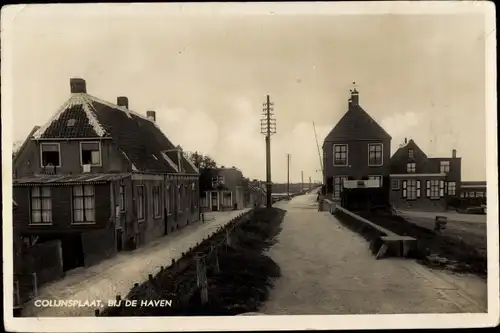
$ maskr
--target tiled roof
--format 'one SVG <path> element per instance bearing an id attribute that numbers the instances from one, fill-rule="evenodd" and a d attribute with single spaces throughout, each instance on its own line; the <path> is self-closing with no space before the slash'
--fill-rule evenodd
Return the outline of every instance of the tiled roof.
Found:
<path id="1" fill-rule="evenodd" d="M 63 184 L 96 183 L 103 183 L 124 178 L 130 176 L 130 173 L 84 173 L 86 174 L 63 175 L 36 175 L 15 179 L 13 179 L 13 186 L 25 186 L 41 184 L 59 185 Z"/>
<path id="2" fill-rule="evenodd" d="M 390 135 L 359 105 L 352 105 L 327 136 L 323 142 L 331 142 L 340 139 L 391 139 Z"/>
<path id="3" fill-rule="evenodd" d="M 131 110 L 99 99 L 85 93 L 73 93 L 71 98 L 65 103 L 54 117 L 34 134 L 34 138 L 42 139 L 47 138 L 87 138 L 110 137 L 125 156 L 132 163 L 133 171 L 169 173 L 198 173 L 197 169 L 193 166 L 181 155 L 182 170 L 178 170 L 179 160 L 176 148 L 153 121 Z"/>

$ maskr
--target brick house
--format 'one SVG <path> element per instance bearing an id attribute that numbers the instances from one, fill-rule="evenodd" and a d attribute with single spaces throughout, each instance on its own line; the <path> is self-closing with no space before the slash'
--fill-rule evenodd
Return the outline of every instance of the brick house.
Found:
<path id="1" fill-rule="evenodd" d="M 391 189 L 390 194 L 391 202 L 395 208 L 404 209 L 409 209 L 442 211 L 447 209 L 448 203 L 459 195 L 459 191 L 461 184 L 461 158 L 456 156 L 456 150 L 453 150 L 450 157 L 440 157 L 432 158 L 427 156 L 412 139 L 408 141 L 405 138 L 405 143 L 401 145 L 391 158 L 390 162 L 391 174 Z"/>
<path id="2" fill-rule="evenodd" d="M 327 195 L 336 200 L 340 200 L 340 192 L 343 180 L 377 180 L 381 186 L 387 186 L 390 170 L 389 166 L 391 137 L 359 104 L 359 92 L 354 88 L 348 101 L 348 110 L 326 137 L 323 144 L 323 161 L 324 169 L 323 174 Z"/>
<path id="3" fill-rule="evenodd" d="M 55 240 L 60 241 L 63 270 L 92 265 L 125 249 L 134 249 L 187 224 L 199 220 L 199 171 L 185 156 L 179 146 L 173 145 L 156 124 L 155 111 L 150 111 L 144 116 L 129 109 L 128 97 L 118 97 L 116 105 L 87 94 L 85 79 L 73 78 L 70 82 L 71 96 L 45 125 L 32 131 L 13 162 L 13 196 L 18 208 L 14 211 L 14 223 L 29 245 Z"/>
<path id="4" fill-rule="evenodd" d="M 487 188 L 486 181 L 463 181 L 461 182 L 460 191 L 460 197 L 463 198 L 482 198 L 486 199 L 487 197 Z"/>
<path id="5" fill-rule="evenodd" d="M 248 207 L 249 203 L 248 188 L 248 183 L 239 169 L 234 166 L 230 168 L 221 167 L 212 170 L 212 186 L 205 191 L 205 196 L 203 199 L 203 207 L 208 211 L 218 211 L 238 209 L 242 209 Z"/>

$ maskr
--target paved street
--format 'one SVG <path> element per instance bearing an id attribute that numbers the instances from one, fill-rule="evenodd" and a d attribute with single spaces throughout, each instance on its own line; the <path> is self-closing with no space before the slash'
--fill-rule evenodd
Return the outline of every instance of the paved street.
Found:
<path id="1" fill-rule="evenodd" d="M 112 258 L 87 269 L 80 269 L 70 273 L 63 279 L 47 285 L 40 290 L 38 299 L 51 300 L 102 300 L 106 302 L 114 299 L 119 294 L 124 298 L 136 282 L 140 283 L 146 280 L 149 274 L 156 274 L 162 265 L 168 267 L 172 259 L 179 259 L 182 252 L 186 252 L 189 248 L 215 232 L 217 228 L 226 224 L 236 216 L 244 213 L 250 209 L 243 210 L 211 213 L 205 213 L 205 223 L 198 222 L 187 226 L 172 234 L 168 235 L 132 252 L 123 252 Z M 24 310 L 23 316 L 46 316 L 51 317 L 74 316 L 94 316 L 94 308 L 78 307 L 36 308 L 31 301 Z"/>
<path id="2" fill-rule="evenodd" d="M 289 202 L 280 202 L 275 206 L 287 210 L 277 244 L 271 248 L 269 254 L 281 267 L 282 277 L 278 279 L 269 299 L 260 312 L 267 314 L 380 314 L 403 313 L 440 313 L 485 312 L 487 289 L 486 282 L 474 276 L 456 275 L 438 271 L 432 271 L 408 259 L 391 259 L 375 260 L 363 238 L 341 225 L 333 216 L 326 212 L 318 212 L 315 204 L 316 194 L 298 196 Z"/>

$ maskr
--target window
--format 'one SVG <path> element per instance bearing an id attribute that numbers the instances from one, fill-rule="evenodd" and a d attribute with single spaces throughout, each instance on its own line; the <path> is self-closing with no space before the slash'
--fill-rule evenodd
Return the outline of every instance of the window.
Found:
<path id="1" fill-rule="evenodd" d="M 368 179 L 371 180 L 378 180 L 378 185 L 381 186 L 382 186 L 382 176 L 369 176 Z"/>
<path id="2" fill-rule="evenodd" d="M 416 163 L 407 163 L 407 173 L 415 173 L 416 171 Z"/>
<path id="3" fill-rule="evenodd" d="M 223 197 L 223 206 L 226 207 L 231 207 L 232 205 L 232 193 L 230 192 L 224 192 Z"/>
<path id="4" fill-rule="evenodd" d="M 456 195 L 456 182 L 448 182 L 447 185 L 447 194 L 452 196 Z"/>
<path id="5" fill-rule="evenodd" d="M 167 216 L 171 214 L 171 196 L 172 198 L 171 191 L 171 186 L 167 184 L 165 194 L 165 200 Z"/>
<path id="6" fill-rule="evenodd" d="M 471 198 L 475 197 L 475 192 L 467 192 L 467 197 Z"/>
<path id="7" fill-rule="evenodd" d="M 334 160 L 333 162 L 334 166 L 347 166 L 348 162 L 348 146 L 345 144 L 334 145 L 333 147 L 334 149 Z"/>
<path id="8" fill-rule="evenodd" d="M 475 196 L 478 198 L 480 198 L 484 197 L 484 193 L 482 192 L 475 192 Z"/>
<path id="9" fill-rule="evenodd" d="M 411 160 L 415 159 L 414 158 L 414 149 L 410 148 L 409 150 L 408 148 L 408 158 Z"/>
<path id="10" fill-rule="evenodd" d="M 155 185 L 152 190 L 153 192 L 153 205 L 154 217 L 156 218 L 161 217 L 161 194 L 160 187 L 159 185 Z"/>
<path id="11" fill-rule="evenodd" d="M 59 143 L 41 143 L 41 157 L 42 167 L 49 166 L 60 166 L 61 164 L 60 151 L 60 147 Z"/>
<path id="12" fill-rule="evenodd" d="M 197 207 L 197 203 L 196 205 L 197 199 L 196 186 L 196 182 L 193 182 L 191 185 L 191 212 L 194 212 Z"/>
<path id="13" fill-rule="evenodd" d="M 125 190 L 125 186 L 124 185 L 120 185 L 119 190 L 119 203 L 120 211 L 122 212 L 126 210 Z"/>
<path id="14" fill-rule="evenodd" d="M 142 185 L 138 185 L 137 188 L 137 204 L 136 202 L 137 208 L 137 217 L 139 221 L 145 219 L 145 199 L 144 186 Z"/>
<path id="15" fill-rule="evenodd" d="M 396 179 L 392 179 L 394 180 L 391 180 L 391 189 L 395 190 L 399 190 L 400 188 L 400 180 Z"/>
<path id="16" fill-rule="evenodd" d="M 100 142 L 82 142 L 80 143 L 81 155 L 81 161 L 82 165 L 88 164 L 93 165 L 101 165 L 101 159 Z"/>
<path id="17" fill-rule="evenodd" d="M 426 183 L 426 196 L 432 199 L 438 199 L 442 196 L 441 193 L 441 188 L 440 183 L 443 181 L 437 180 L 427 180 Z"/>
<path id="18" fill-rule="evenodd" d="M 369 156 L 368 165 L 371 166 L 382 166 L 383 164 L 383 144 L 370 144 L 368 145 L 369 151 Z"/>
<path id="19" fill-rule="evenodd" d="M 460 195 L 461 198 L 465 198 L 466 196 L 466 192 L 462 192 Z"/>
<path id="20" fill-rule="evenodd" d="M 95 223 L 95 197 L 94 186 L 90 185 L 77 185 L 73 187 L 73 223 Z"/>
<path id="21" fill-rule="evenodd" d="M 408 200 L 414 200 L 420 197 L 420 181 L 414 180 L 415 179 L 411 179 L 409 180 L 403 181 L 403 188 L 402 195 Z"/>
<path id="22" fill-rule="evenodd" d="M 179 185 L 177 187 L 177 208 L 178 212 L 181 212 L 182 210 L 181 201 L 182 197 L 181 188 L 183 186 Z"/>
<path id="23" fill-rule="evenodd" d="M 440 161 L 440 173 L 449 173 L 450 169 L 450 161 Z"/>
<path id="24" fill-rule="evenodd" d="M 341 176 L 339 177 L 334 177 L 334 193 L 333 193 L 335 198 L 339 198 L 340 196 L 341 191 L 343 183 L 343 180 L 347 180 L 347 177 L 345 176 Z"/>
<path id="25" fill-rule="evenodd" d="M 33 187 L 31 190 L 31 223 L 34 224 L 44 223 L 51 224 L 52 222 L 52 215 L 51 194 L 50 187 Z"/>

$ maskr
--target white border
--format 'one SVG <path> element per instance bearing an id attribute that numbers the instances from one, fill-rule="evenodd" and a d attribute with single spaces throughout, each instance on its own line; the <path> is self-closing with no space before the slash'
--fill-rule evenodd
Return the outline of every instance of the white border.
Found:
<path id="1" fill-rule="evenodd" d="M 495 13 L 494 3 L 478 1 L 468 2 L 421 1 L 417 2 L 374 2 L 313 3 L 210 3 L 156 4 L 153 11 L 150 4 L 86 4 L 16 5 L 2 7 L 2 30 L 2 76 L 2 148 L 3 160 L 2 167 L 4 199 L 12 197 L 12 168 L 11 161 L 12 137 L 6 134 L 11 132 L 12 111 L 12 44 L 12 23 L 16 15 L 25 10 L 39 9 L 42 15 L 56 6 L 59 13 L 70 15 L 76 12 L 81 16 L 108 17 L 112 11 L 114 17 L 165 16 L 164 10 L 169 10 L 173 16 L 196 15 L 225 16 L 233 14 L 258 15 L 300 15 L 344 15 L 411 14 L 451 14 L 475 12 L 485 14 L 486 20 L 485 25 L 487 49 L 486 92 L 486 119 L 487 151 L 486 158 L 487 172 L 488 204 L 490 208 L 488 216 L 488 301 L 489 314 L 424 314 L 402 315 L 325 315 L 279 316 L 198 317 L 144 318 L 14 318 L 11 310 L 5 311 L 6 327 L 9 331 L 52 332 L 70 331 L 87 332 L 154 331 L 225 331 L 331 329 L 342 329 L 445 328 L 484 327 L 497 325 L 499 316 L 498 208 L 496 88 L 496 58 Z M 12 224 L 4 223 L 4 271 L 12 272 L 12 256 L 7 255 L 12 252 Z M 12 205 L 11 200 L 3 200 L 3 220 L 12 221 Z M 4 274 L 4 295 L 12 295 L 12 274 Z M 4 297 L 4 309 L 13 309 L 12 297 Z"/>

